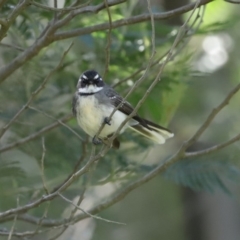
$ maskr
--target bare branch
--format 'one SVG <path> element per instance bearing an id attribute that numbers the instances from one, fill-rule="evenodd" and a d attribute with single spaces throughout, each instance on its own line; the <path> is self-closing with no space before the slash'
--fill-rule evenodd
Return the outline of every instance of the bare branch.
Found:
<path id="1" fill-rule="evenodd" d="M 127 225 L 124 223 L 122 223 L 110 220 L 94 215 L 93 215 L 80 207 L 77 205 L 73 203 L 74 202 L 70 200 L 65 197 L 61 194 L 59 193 L 58 195 L 65 201 L 71 204 L 76 208 L 84 213 L 90 217 L 94 219 L 103 221 L 108 223 L 112 223 L 120 225 Z"/>
<path id="2" fill-rule="evenodd" d="M 107 23 L 102 23 L 104 24 L 100 24 L 84 28 L 80 28 L 68 31 L 55 33 L 54 36 L 54 41 L 65 39 L 69 38 L 83 35 L 93 33 L 91 32 L 101 31 L 109 29 L 109 24 Z M 163 20 L 171 18 L 182 14 L 188 12 L 192 10 L 196 4 L 197 3 L 192 3 L 168 12 L 161 13 L 157 13 L 153 14 L 154 18 L 154 20 Z M 123 19 L 112 22 L 112 29 L 118 28 L 122 26 L 130 25 L 142 22 L 148 21 L 152 18 L 150 14 L 142 14 L 144 15 L 139 15 L 135 16 L 125 19 Z M 202 0 L 199 5 L 199 6 L 204 5 L 209 3 L 214 0 Z"/>
<path id="3" fill-rule="evenodd" d="M 79 140 L 83 141 L 83 138 L 75 131 L 70 127 L 60 120 L 54 117 L 43 111 L 38 109 L 31 106 L 28 106 L 29 109 L 33 110 L 42 114 L 48 117 L 49 118 L 56 120 L 58 123 L 66 128 L 76 136 Z"/>
<path id="4" fill-rule="evenodd" d="M 44 138 L 43 136 L 42 141 L 42 150 L 41 165 L 41 176 L 44 189 L 46 194 L 49 194 L 49 192 L 47 188 L 45 179 L 44 170 L 44 162 L 46 151 L 45 143 Z"/>
<path id="5" fill-rule="evenodd" d="M 68 224 L 64 226 L 62 230 L 53 237 L 50 239 L 48 240 L 54 240 L 58 238 L 60 236 L 67 230 L 70 225 Z M 79 206 L 80 206 L 81 202 L 82 203 L 84 196 L 84 195 L 86 188 L 84 188 L 83 191 L 80 196 L 76 205 Z M 76 206 L 72 211 L 69 218 L 70 220 L 73 217 L 78 209 Z"/>
<path id="6" fill-rule="evenodd" d="M 4 43 L 0 43 L 0 46 L 11 48 L 19 51 L 24 51 L 24 48 L 10 44 Z M 1 25 L 1 21 L 0 23 Z"/>
<path id="7" fill-rule="evenodd" d="M 4 134 L 10 127 L 18 118 L 28 107 L 35 98 L 44 88 L 46 84 L 52 75 L 54 73 L 60 68 L 65 57 L 69 51 L 73 44 L 72 42 L 71 44 L 68 48 L 63 54 L 57 66 L 48 74 L 40 85 L 31 95 L 31 96 L 27 102 L 14 116 L 1 130 L 0 135 L 0 139 Z"/>
<path id="8" fill-rule="evenodd" d="M 57 0 L 54 0 L 54 9 L 58 9 L 58 5 Z M 58 20 L 57 19 L 57 13 L 55 10 L 54 15 L 54 21 Z"/>
<path id="9" fill-rule="evenodd" d="M 58 29 L 65 25 L 76 16 L 85 12 L 89 12 L 96 13 L 107 7 L 102 3 L 96 6 L 89 6 L 78 10 L 72 11 L 64 19 L 56 21 L 55 23 L 50 23 L 43 32 L 45 34 L 41 34 L 41 37 L 30 47 L 8 64 L 0 69 L 0 83 L 2 82 L 10 75 L 16 70 L 21 67 L 24 63 L 32 58 L 38 54 L 41 49 L 47 46 L 53 42 L 59 40 L 91 33 L 97 31 L 109 29 L 109 23 L 100 24 L 90 27 L 78 29 L 73 30 L 65 32 L 55 33 Z M 112 29 L 120 27 L 120 26 L 129 25 L 136 23 L 150 20 L 151 18 L 150 14 L 145 14 L 132 17 L 127 19 L 123 19 L 118 21 L 112 22 Z M 154 14 L 154 19 L 165 19 L 182 14 L 189 11 L 193 9 L 196 3 L 192 3 L 177 9 L 164 13 Z M 108 7 L 119 4 L 126 0 L 113 0 L 108 2 Z M 213 0 L 201 0 L 200 5 L 205 5 Z"/>
<path id="10" fill-rule="evenodd" d="M 197 14 L 197 16 L 189 28 L 187 29 L 185 34 L 188 38 L 188 40 L 182 43 L 176 51 L 169 60 L 170 61 L 174 60 L 174 59 L 181 51 L 186 45 L 188 42 L 191 36 L 193 36 L 203 21 L 204 12 L 205 8 L 203 7 L 204 8 L 199 8 L 199 10 Z M 121 80 L 114 84 L 112 84 L 112 87 L 115 88 L 131 79 L 132 79 L 139 74 L 147 67 L 144 66 L 142 66 L 133 73 L 127 77 Z M 159 64 L 160 64 L 161 60 L 162 60 L 168 55 L 170 50 L 168 50 L 157 59 L 152 63 L 151 67 L 153 67 Z M 199 18 L 200 18 L 199 22 L 195 28 L 194 32 L 193 29 L 193 27 Z M 200 14 L 200 10 L 203 9 L 202 14 Z M 179 41 L 179 42 L 176 46 L 180 45 L 181 41 Z"/>
<path id="11" fill-rule="evenodd" d="M 207 154 L 209 154 L 215 151 L 219 150 L 232 144 L 235 142 L 240 140 L 240 134 L 238 134 L 238 135 L 226 142 L 212 147 L 207 149 L 195 152 L 190 152 L 183 156 L 181 153 L 183 149 L 184 145 L 179 151 L 178 154 L 177 154 L 172 157 L 171 157 L 164 163 L 159 164 L 156 168 L 142 178 L 131 184 L 123 190 L 122 190 L 114 196 L 107 201 L 95 207 L 88 211 L 88 213 L 92 214 L 96 214 L 109 207 L 117 202 L 121 200 L 130 192 L 136 188 L 147 182 L 153 178 L 158 174 L 162 172 L 168 167 L 175 162 L 180 160 L 184 158 L 194 157 L 198 157 Z M 51 227 L 54 226 L 58 226 L 65 223 L 69 223 L 71 220 L 71 218 L 67 219 L 64 219 L 60 221 L 58 220 L 53 220 L 47 219 L 42 223 L 44 227 L 45 226 Z M 33 217 L 30 217 L 26 215 L 20 215 L 18 220 L 22 220 L 27 221 L 32 223 L 36 223 L 37 219 Z M 73 222 L 77 222 L 85 218 L 90 217 L 86 214 L 79 214 L 72 219 Z"/>
<path id="12" fill-rule="evenodd" d="M 135 82 L 135 83 L 124 98 L 123 97 L 122 103 L 115 107 L 109 117 L 108 118 L 110 122 L 114 114 L 122 105 L 134 90 L 143 82 L 146 77 L 149 70 L 152 64 L 155 54 L 156 54 L 155 49 L 155 30 L 153 14 L 151 11 L 151 6 L 147 8 L 150 10 L 152 29 L 152 39 L 151 37 L 152 43 L 152 50 L 151 55 L 144 73 L 139 80 Z M 112 138 L 110 138 L 110 142 L 111 143 L 116 136 L 122 128 L 133 115 L 136 114 L 136 113 L 137 110 L 132 112 L 134 113 L 129 115 L 132 115 L 125 121 L 121 125 L 116 133 L 113 134 Z M 103 130 L 104 126 L 107 123 L 103 122 L 95 136 L 98 137 L 102 130 Z M 148 3 L 149 4 L 150 4 L 149 0 Z M 109 146 L 110 148 L 111 144 Z"/>
<path id="13" fill-rule="evenodd" d="M 49 212 L 49 207 L 51 202 L 48 202 L 45 208 L 44 212 L 42 216 L 37 222 L 36 225 L 37 223 L 37 229 L 36 227 L 35 231 L 33 231 L 31 235 L 32 237 L 38 234 L 41 233 L 40 226 L 41 228 L 42 222 L 43 220 L 47 218 L 48 210 Z M 40 232 L 39 231 L 40 229 Z"/>
<path id="14" fill-rule="evenodd" d="M 13 224 L 10 231 L 8 236 L 8 240 L 11 240 L 12 236 L 15 226 L 17 219 L 17 214 L 16 214 L 13 221 Z"/>
<path id="15" fill-rule="evenodd" d="M 170 60 L 173 54 L 173 52 L 175 48 L 179 42 L 186 32 L 185 30 L 186 26 L 193 15 L 194 11 L 199 7 L 200 1 L 199 1 L 195 3 L 195 6 L 193 10 L 187 20 L 181 27 L 179 30 L 174 42 L 171 47 L 171 48 L 168 53 L 165 60 L 160 66 L 159 72 L 158 73 L 155 79 L 149 87 L 144 95 L 140 100 L 134 109 L 131 114 L 129 114 L 127 118 L 122 122 L 118 129 L 113 135 L 110 139 L 110 141 L 114 141 L 113 140 L 121 130 L 126 123 L 135 115 L 140 107 L 144 102 L 150 93 L 156 85 L 160 80 L 160 77 L 166 65 Z M 135 84 L 124 99 L 123 102 L 128 97 L 129 93 L 131 93 L 136 88 L 137 84 L 137 81 Z M 152 66 L 151 65 L 151 61 L 149 61 L 149 65 L 150 64 L 148 67 Z M 155 21 L 153 20 L 152 20 L 153 22 Z M 140 78 L 139 82 L 141 80 Z"/>
<path id="16" fill-rule="evenodd" d="M 81 194 L 80 195 L 79 200 L 78 198 L 77 206 L 81 206 L 80 205 L 82 202 L 84 198 L 84 194 L 85 194 L 86 189 L 85 186 Z M 72 211 L 70 217 L 69 216 L 70 220 L 75 214 L 78 209 L 76 206 Z"/>
<path id="17" fill-rule="evenodd" d="M 184 144 L 185 146 L 185 150 L 193 144 L 203 133 L 209 126 L 210 124 L 218 113 L 228 104 L 231 99 L 240 89 L 240 84 L 238 84 L 233 90 L 229 92 L 229 93 L 223 101 L 214 109 L 212 111 L 205 121 L 195 134 Z"/>
<path id="18" fill-rule="evenodd" d="M 177 161 L 181 159 L 181 152 L 179 151 L 178 153 L 168 159 L 167 158 L 167 162 L 161 163 L 150 172 L 145 175 L 139 179 L 130 184 L 112 197 L 105 201 L 105 202 L 98 205 L 94 207 L 90 210 L 88 212 L 92 214 L 96 214 L 111 206 L 125 198 L 125 196 L 129 194 L 130 192 L 146 183 L 164 171 L 172 164 Z M 79 214 L 73 218 L 72 222 L 75 223 L 79 221 L 88 217 L 86 214 Z"/>
<path id="19" fill-rule="evenodd" d="M 19 55 L 11 62 L 7 65 L 1 68 L 0 69 L 0 83 L 3 81 L 17 69 L 23 65 L 26 62 L 38 54 L 41 49 L 47 46 L 53 42 L 54 40 L 53 35 L 56 31 L 56 30 L 70 22 L 74 17 L 80 14 L 89 12 L 96 13 L 106 8 L 104 3 L 101 3 L 95 6 L 88 6 L 74 11 L 70 11 L 70 13 L 63 19 L 57 20 L 59 21 L 54 21 L 54 19 L 49 23 L 45 30 L 43 30 L 44 34 L 41 34 L 40 38 L 37 39 L 34 44 Z M 109 7 L 112 6 L 119 4 L 127 0 L 109 0 L 108 5 Z M 28 2 L 31 0 L 26 0 L 24 2 Z"/>
<path id="20" fill-rule="evenodd" d="M 72 175 L 76 173 L 82 163 L 85 159 L 87 155 L 87 145 L 88 141 L 82 141 L 82 152 L 81 156 L 78 161 L 75 165 L 73 170 L 72 173 L 70 173 L 66 179 L 59 185 L 54 188 L 51 192 L 52 193 L 53 193 L 59 190 L 72 176 Z"/>
<path id="21" fill-rule="evenodd" d="M 66 122 L 73 118 L 72 114 L 70 114 L 53 123 L 45 127 L 44 127 L 38 131 L 26 137 L 16 141 L 16 142 L 11 143 L 6 145 L 1 148 L 0 149 L 0 153 L 3 152 L 10 150 L 21 145 L 33 140 L 37 138 L 43 134 L 50 131 L 55 128 L 62 124 L 59 122 Z"/>
<path id="22" fill-rule="evenodd" d="M 35 201 L 34 201 L 23 206 L 11 209 L 4 212 L 0 213 L 0 219 L 7 217 L 13 214 L 20 214 L 25 212 L 28 211 L 28 210 L 38 206 L 43 203 L 51 200 L 55 198 L 58 194 L 66 189 L 80 176 L 84 174 L 89 170 L 93 163 L 103 157 L 106 152 L 107 152 L 108 148 L 106 146 L 101 153 L 97 155 L 92 158 L 90 158 L 88 162 L 79 170 L 71 176 L 67 182 L 66 182 L 56 191 L 47 195 L 43 196 Z"/>
<path id="23" fill-rule="evenodd" d="M 185 158 L 199 157 L 205 155 L 209 154 L 224 148 L 227 147 L 232 144 L 240 140 L 240 134 L 237 135 L 229 140 L 225 142 L 211 147 L 206 149 L 194 152 L 186 152 L 185 154 Z"/>
<path id="24" fill-rule="evenodd" d="M 110 9 L 109 9 L 107 0 L 104 0 L 104 4 L 105 3 L 108 15 L 109 23 L 109 27 L 107 40 L 106 49 L 105 47 L 106 56 L 105 71 L 104 69 L 103 79 L 104 79 L 107 73 L 109 68 L 110 58 L 110 53 L 111 41 L 112 25 L 112 19 Z"/>
<path id="25" fill-rule="evenodd" d="M 8 236 L 8 240 L 11 240 L 14 229 L 16 224 L 18 215 L 16 214 L 14 217 L 13 223 L 10 231 Z M 19 197 L 17 197 L 17 208 L 19 205 Z"/>
<path id="26" fill-rule="evenodd" d="M 228 0 L 223 0 L 226 2 L 234 4 L 240 4 L 240 1 Z"/>
<path id="27" fill-rule="evenodd" d="M 54 240 L 58 238 L 60 236 L 66 231 L 69 226 L 69 224 L 66 224 L 60 232 L 55 235 L 55 236 L 48 240 Z M 83 199 L 86 188 L 84 188 L 82 194 L 80 196 L 76 205 L 79 207 Z M 78 209 L 76 206 L 72 211 L 69 218 L 70 220 L 74 215 L 75 213 Z"/>
<path id="28" fill-rule="evenodd" d="M 8 30 L 11 25 L 15 20 L 20 13 L 26 9 L 29 5 L 30 0 L 22 0 L 24 1 L 19 1 L 18 5 L 17 5 L 9 15 L 6 21 L 5 20 L 5 24 L 1 24 L 2 26 L 0 30 L 0 41 L 5 37 Z"/>

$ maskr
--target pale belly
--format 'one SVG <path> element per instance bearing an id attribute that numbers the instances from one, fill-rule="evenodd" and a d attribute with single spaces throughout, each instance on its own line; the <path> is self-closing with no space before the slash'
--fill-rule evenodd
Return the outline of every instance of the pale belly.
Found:
<path id="1" fill-rule="evenodd" d="M 97 133 L 103 122 L 105 117 L 109 117 L 113 110 L 113 108 L 110 108 L 103 105 L 99 105 L 95 97 L 93 96 L 88 96 L 85 98 L 81 98 L 81 100 L 78 105 L 77 110 L 77 119 L 78 123 L 80 126 L 89 136 L 94 137 Z M 112 117 L 111 121 L 111 125 L 105 124 L 104 127 L 99 136 L 101 138 L 105 138 L 116 131 L 121 124 L 126 118 L 126 115 L 119 111 L 116 111 Z M 121 131 L 122 132 L 127 128 L 128 124 L 128 122 Z"/>

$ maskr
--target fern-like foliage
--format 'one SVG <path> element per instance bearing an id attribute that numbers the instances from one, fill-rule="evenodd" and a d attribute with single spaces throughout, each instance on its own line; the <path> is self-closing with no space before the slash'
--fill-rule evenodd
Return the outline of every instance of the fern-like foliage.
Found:
<path id="1" fill-rule="evenodd" d="M 231 194 L 231 190 L 230 187 L 235 183 L 239 181 L 240 177 L 240 169 L 233 161 L 235 157 L 230 155 L 222 151 L 217 154 L 212 154 L 208 156 L 195 158 L 182 159 L 177 162 L 169 167 L 162 175 L 166 180 L 174 181 L 174 183 L 188 187 L 195 191 L 207 191 L 212 193 L 219 190 L 227 194 Z M 133 162 L 129 161 L 125 159 L 121 159 L 121 172 L 133 172 L 137 175 L 144 174 L 153 170 L 158 165 L 150 165 Z"/>
<path id="2" fill-rule="evenodd" d="M 240 179 L 240 170 L 234 162 L 236 157 L 236 153 L 237 149 L 232 149 L 222 150 L 213 154 L 207 155 L 202 157 L 194 158 L 183 159 L 174 164 L 168 168 L 164 175 L 165 178 L 175 182 L 182 185 L 198 191 L 202 190 L 210 192 L 213 192 L 217 190 L 220 190 L 226 193 L 231 194 L 230 187 Z"/>
<path id="3" fill-rule="evenodd" d="M 168 170 L 164 173 L 164 177 L 174 182 L 198 191 L 202 190 L 206 191 L 213 192 L 219 189 L 226 193 L 231 194 L 227 182 L 230 181 L 235 181 L 240 178 L 240 169 L 232 163 L 228 161 L 211 159 L 211 157 L 208 159 L 185 159 L 175 164 L 168 168 Z"/>
<path id="4" fill-rule="evenodd" d="M 26 176 L 26 174 L 23 169 L 19 166 L 18 167 L 18 162 L 14 161 L 10 162 L 2 162 L 0 166 L 0 183 L 5 180 L 11 178 L 19 179 L 27 177 Z"/>

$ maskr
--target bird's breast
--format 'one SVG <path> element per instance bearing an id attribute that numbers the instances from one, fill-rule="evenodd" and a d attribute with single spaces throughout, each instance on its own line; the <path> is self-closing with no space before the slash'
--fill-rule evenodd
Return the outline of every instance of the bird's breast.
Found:
<path id="1" fill-rule="evenodd" d="M 78 123 L 83 130 L 89 135 L 93 138 L 97 133 L 103 122 L 106 117 L 109 117 L 112 112 L 114 108 L 110 105 L 99 103 L 98 99 L 93 95 L 89 95 L 91 96 L 85 96 L 81 97 L 77 103 L 76 109 L 77 115 L 77 119 Z M 121 124 L 126 118 L 126 115 L 120 111 L 116 111 L 112 117 L 111 124 L 110 126 L 106 124 L 100 134 L 100 138 L 104 138 L 115 132 Z M 123 130 L 127 127 L 126 125 Z"/>

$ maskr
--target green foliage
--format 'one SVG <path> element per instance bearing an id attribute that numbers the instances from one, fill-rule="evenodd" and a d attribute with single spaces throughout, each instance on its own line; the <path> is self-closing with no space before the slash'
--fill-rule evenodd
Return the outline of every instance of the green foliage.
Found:
<path id="1" fill-rule="evenodd" d="M 196 191 L 202 191 L 215 192 L 216 190 L 220 190 L 228 194 L 231 194 L 231 186 L 230 182 L 233 183 L 238 182 L 240 178 L 240 170 L 237 165 L 233 163 L 232 159 L 229 159 L 228 153 L 225 150 L 225 153 L 214 154 L 204 157 L 184 159 L 174 164 L 167 169 L 163 176 L 167 179 L 173 181 L 178 184 L 188 187 Z"/>
<path id="2" fill-rule="evenodd" d="M 10 178 L 13 180 L 14 178 L 17 181 L 22 179 L 26 177 L 26 173 L 23 169 L 19 167 L 19 163 L 15 161 L 10 162 L 6 162 L 2 161 L 1 163 L 0 172 L 0 182 L 2 182 L 2 183 Z"/>

